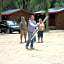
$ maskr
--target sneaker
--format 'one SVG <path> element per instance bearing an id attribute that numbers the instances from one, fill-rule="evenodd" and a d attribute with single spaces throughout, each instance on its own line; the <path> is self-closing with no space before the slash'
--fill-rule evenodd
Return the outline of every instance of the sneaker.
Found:
<path id="1" fill-rule="evenodd" d="M 43 41 L 40 42 L 43 43 Z"/>
<path id="2" fill-rule="evenodd" d="M 31 49 L 36 49 L 32 47 Z"/>
<path id="3" fill-rule="evenodd" d="M 27 46 L 26 49 L 29 49 Z"/>
<path id="4" fill-rule="evenodd" d="M 41 42 L 36 42 L 39 43 Z"/>
<path id="5" fill-rule="evenodd" d="M 26 40 L 25 43 L 27 42 Z"/>
<path id="6" fill-rule="evenodd" d="M 22 41 L 19 42 L 22 43 Z"/>

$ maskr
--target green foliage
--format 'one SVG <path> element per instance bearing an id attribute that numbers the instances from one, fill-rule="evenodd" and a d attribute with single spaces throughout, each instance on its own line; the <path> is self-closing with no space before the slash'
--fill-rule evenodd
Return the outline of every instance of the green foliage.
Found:
<path id="1" fill-rule="evenodd" d="M 0 13 L 1 15 L 2 7 L 2 0 L 0 0 Z"/>
<path id="2" fill-rule="evenodd" d="M 57 0 L 57 2 L 55 4 L 55 8 L 62 7 L 60 8 L 64 7 L 64 0 Z"/>
<path id="3" fill-rule="evenodd" d="M 2 4 L 0 4 L 0 9 L 2 6 L 2 11 L 12 9 L 20 9 L 18 8 L 22 9 L 23 8 L 28 10 L 31 11 L 45 10 L 47 11 L 49 7 L 50 8 L 55 8 L 60 7 L 64 7 L 64 0 L 4 0 L 0 0 L 0 3 L 2 1 Z M 1 12 L 1 8 L 0 10 Z"/>

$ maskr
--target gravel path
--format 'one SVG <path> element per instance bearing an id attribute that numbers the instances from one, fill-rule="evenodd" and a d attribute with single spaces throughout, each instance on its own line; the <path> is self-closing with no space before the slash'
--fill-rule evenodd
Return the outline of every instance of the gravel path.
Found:
<path id="1" fill-rule="evenodd" d="M 35 49 L 33 50 L 26 50 L 25 47 L 26 43 L 24 43 L 20 44 L 20 40 L 19 37 L 20 39 L 20 34 L 0 34 L 0 64 L 64 64 L 64 31 L 58 30 L 52 30 L 52 31 L 45 33 L 44 34 L 44 43 L 34 43 L 34 44 Z"/>

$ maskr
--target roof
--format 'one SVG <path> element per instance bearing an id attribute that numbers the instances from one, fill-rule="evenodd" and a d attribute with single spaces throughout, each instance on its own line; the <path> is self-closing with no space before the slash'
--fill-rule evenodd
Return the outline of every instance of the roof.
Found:
<path id="1" fill-rule="evenodd" d="M 33 13 L 45 13 L 45 11 L 43 10 L 41 10 L 39 11 Z"/>
<path id="2" fill-rule="evenodd" d="M 22 11 L 29 14 L 34 14 L 32 12 L 22 9 L 11 9 L 13 10 L 8 10 L 1 13 L 1 15 L 9 15 L 17 12 Z"/>
<path id="3" fill-rule="evenodd" d="M 8 10 L 1 13 L 2 14 L 8 14 L 19 10 L 21 9 L 14 9 L 12 10 Z"/>
<path id="4" fill-rule="evenodd" d="M 8 10 L 1 13 L 1 15 L 10 15 L 14 13 L 16 13 L 20 11 L 22 11 L 29 14 L 38 14 L 45 13 L 45 10 L 41 10 L 33 13 L 29 11 L 22 9 L 11 9 L 13 10 Z M 56 14 L 64 10 L 64 8 L 52 8 L 48 9 L 48 14 Z"/>
<path id="5" fill-rule="evenodd" d="M 51 8 L 49 9 L 48 10 L 48 14 L 55 14 L 60 12 L 64 10 L 64 8 Z M 45 10 L 41 10 L 33 13 L 37 14 L 45 13 Z"/>

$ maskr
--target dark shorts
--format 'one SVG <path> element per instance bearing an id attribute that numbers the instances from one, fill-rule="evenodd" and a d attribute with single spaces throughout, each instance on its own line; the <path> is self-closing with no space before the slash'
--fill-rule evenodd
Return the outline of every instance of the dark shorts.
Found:
<path id="1" fill-rule="evenodd" d="M 43 37 L 43 31 L 38 31 L 38 37 Z"/>

